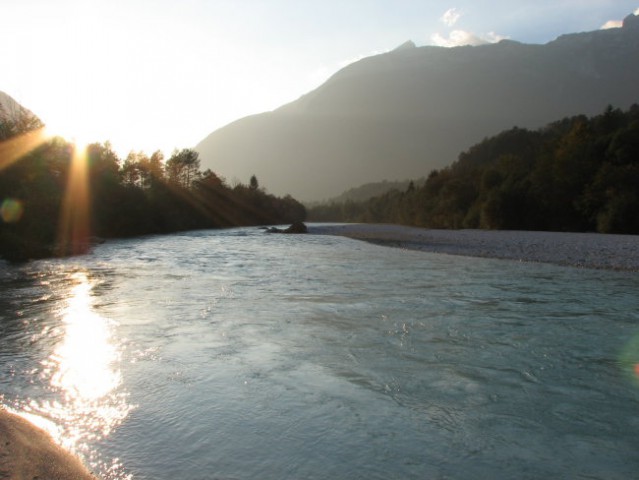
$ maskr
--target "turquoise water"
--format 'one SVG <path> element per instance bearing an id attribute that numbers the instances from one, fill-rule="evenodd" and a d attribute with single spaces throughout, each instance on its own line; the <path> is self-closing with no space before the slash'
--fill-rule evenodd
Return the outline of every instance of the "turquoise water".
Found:
<path id="1" fill-rule="evenodd" d="M 0 279 L 0 388 L 2 403 L 48 429 L 61 443 L 81 455 L 94 471 L 109 479 L 321 479 L 634 478 L 639 470 L 639 383 L 635 369 L 639 361 L 639 276 L 635 274 L 450 256 L 386 248 L 338 237 L 266 235 L 255 229 L 236 229 L 107 242 L 85 257 L 39 261 L 17 266 L 2 264 Z"/>

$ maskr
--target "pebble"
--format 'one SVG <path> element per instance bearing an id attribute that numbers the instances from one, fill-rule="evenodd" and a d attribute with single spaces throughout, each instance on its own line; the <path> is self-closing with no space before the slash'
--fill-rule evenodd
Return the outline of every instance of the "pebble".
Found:
<path id="1" fill-rule="evenodd" d="M 630 271 L 639 272 L 639 235 L 627 235 L 565 232 L 482 230 L 443 230 L 381 224 L 337 224 L 335 225 L 309 225 L 309 233 L 313 234 L 336 235 L 415 250 L 449 254 L 547 263 L 576 267 Z"/>

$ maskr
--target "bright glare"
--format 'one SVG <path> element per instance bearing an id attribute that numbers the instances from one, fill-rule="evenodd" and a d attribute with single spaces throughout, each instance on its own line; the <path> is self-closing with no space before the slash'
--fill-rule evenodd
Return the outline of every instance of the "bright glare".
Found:
<path id="1" fill-rule="evenodd" d="M 193 147 L 209 133 L 244 116 L 272 110 L 312 90 L 338 69 L 342 61 L 375 51 L 387 51 L 411 38 L 419 45 L 430 44 L 433 36 L 446 43 L 494 41 L 505 35 L 522 42 L 545 43 L 559 34 L 594 29 L 610 20 L 618 22 L 637 7 L 636 0 L 543 2 L 517 2 L 495 1 L 494 8 L 456 8 L 442 0 L 423 2 L 300 2 L 275 0 L 271 2 L 136 0 L 64 0 L 48 1 L 3 0 L 0 35 L 3 52 L 3 90 L 38 115 L 53 133 L 81 143 L 110 141 L 118 155 L 125 157 L 131 150 L 152 152 L 158 149 L 169 155 L 174 148 Z M 562 22 L 548 22 L 548 18 L 560 18 Z M 588 26 L 583 19 L 594 19 Z M 461 33 L 452 34 L 451 27 Z"/>
<path id="2" fill-rule="evenodd" d="M 70 119 L 66 119 L 66 120 L 53 117 L 53 120 L 48 121 L 46 127 L 46 132 L 48 137 L 61 137 L 75 146 L 75 149 L 81 151 L 85 149 L 88 144 L 98 141 L 90 130 L 82 126 L 80 122 L 77 123 Z"/>
<path id="3" fill-rule="evenodd" d="M 124 157 L 132 150 L 150 153 L 158 149 L 169 155 L 174 148 L 192 147 L 215 129 L 244 116 L 272 109 L 296 98 L 314 86 L 305 81 L 307 73 L 297 71 L 299 58 L 284 59 L 278 48 L 267 47 L 271 54 L 256 51 L 256 44 L 252 39 L 236 38 L 242 35 L 224 15 L 241 15 L 244 8 L 222 2 L 204 2 L 200 5 L 168 2 L 79 1 L 64 0 L 59 2 L 39 2 L 36 10 L 31 2 L 14 2 L 3 16 L 7 22 L 0 30 L 0 39 L 11 38 L 12 49 L 7 49 L 5 63 L 14 66 L 1 88 L 40 117 L 51 133 L 79 143 L 110 141 L 118 155 Z M 300 55 L 314 70 L 318 64 L 311 56 Z M 251 35 L 260 36 L 251 29 Z"/>
<path id="4" fill-rule="evenodd" d="M 84 439 L 106 436 L 127 416 L 132 407 L 127 401 L 127 395 L 121 391 L 122 376 L 119 368 L 120 356 L 119 346 L 112 332 L 113 324 L 94 310 L 92 292 L 94 285 L 85 272 L 78 272 L 71 275 L 69 279 L 72 284 L 65 304 L 61 312 L 62 339 L 44 365 L 44 374 L 53 389 L 62 395 L 63 401 L 32 402 L 27 410 L 41 417 L 54 420 L 53 428 L 47 427 L 47 431 L 66 447 L 77 453 L 85 448 Z"/>
<path id="5" fill-rule="evenodd" d="M 118 358 L 118 353 L 114 345 L 110 343 L 110 329 L 107 321 L 92 311 L 91 286 L 84 274 L 77 274 L 76 279 L 80 282 L 71 291 L 63 316 L 64 325 L 66 330 L 64 340 L 55 351 L 54 358 L 59 367 L 51 380 L 52 386 L 60 388 L 74 401 L 93 401 L 104 396 L 117 387 L 121 383 L 120 373 L 113 368 L 113 364 Z"/>

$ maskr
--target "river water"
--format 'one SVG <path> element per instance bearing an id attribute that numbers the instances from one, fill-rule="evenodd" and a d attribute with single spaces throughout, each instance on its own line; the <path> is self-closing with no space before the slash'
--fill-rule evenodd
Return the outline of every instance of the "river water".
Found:
<path id="1" fill-rule="evenodd" d="M 267 235 L 256 229 L 233 229 L 114 241 L 97 246 L 89 256 L 0 265 L 0 401 L 43 427 L 105 479 L 322 479 L 635 478 L 639 469 L 639 280 L 638 274 L 423 253 L 387 248 L 338 237 Z"/>

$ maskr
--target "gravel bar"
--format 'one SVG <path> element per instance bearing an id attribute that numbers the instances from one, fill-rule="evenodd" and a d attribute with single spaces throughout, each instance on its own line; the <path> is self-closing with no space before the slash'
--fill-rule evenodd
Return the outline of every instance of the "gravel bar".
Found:
<path id="1" fill-rule="evenodd" d="M 475 230 L 450 230 L 430 229 L 384 224 L 339 224 L 335 225 L 309 225 L 309 233 L 314 234 L 343 236 L 382 245 L 429 252 L 468 256 L 493 258 L 529 262 L 540 262 L 574 267 L 632 271 L 639 271 L 639 235 L 630 235 L 529 231 Z"/>

